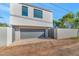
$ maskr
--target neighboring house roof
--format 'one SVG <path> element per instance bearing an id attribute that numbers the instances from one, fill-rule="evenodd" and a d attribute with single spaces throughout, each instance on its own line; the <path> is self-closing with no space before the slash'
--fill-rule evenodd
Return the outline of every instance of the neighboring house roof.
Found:
<path id="1" fill-rule="evenodd" d="M 49 12 L 54 12 L 52 11 L 51 10 L 40 7 L 35 6 L 30 3 L 19 3 L 22 4 L 26 5 L 37 8 L 48 11 Z"/>

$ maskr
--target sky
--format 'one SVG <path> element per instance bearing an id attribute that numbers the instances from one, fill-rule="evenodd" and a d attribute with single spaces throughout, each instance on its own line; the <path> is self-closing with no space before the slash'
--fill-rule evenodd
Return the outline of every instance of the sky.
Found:
<path id="1" fill-rule="evenodd" d="M 6 3 L 0 3 L 0 22 L 4 23 L 8 23 L 9 21 L 10 12 L 8 11 L 10 11 L 10 7 L 8 3 L 4 4 Z"/>
<path id="2" fill-rule="evenodd" d="M 79 12 L 79 3 L 56 3 L 53 5 L 49 3 L 33 3 L 33 5 L 39 7 L 51 10 L 53 15 L 52 15 L 55 20 L 57 20 L 61 18 L 62 18 L 62 16 L 66 14 L 70 11 L 74 13 L 75 15 L 78 10 Z M 9 3 L 0 3 L 0 22 L 7 23 L 9 22 L 10 11 L 10 7 Z M 55 5 L 56 5 L 56 6 L 55 7 Z"/>

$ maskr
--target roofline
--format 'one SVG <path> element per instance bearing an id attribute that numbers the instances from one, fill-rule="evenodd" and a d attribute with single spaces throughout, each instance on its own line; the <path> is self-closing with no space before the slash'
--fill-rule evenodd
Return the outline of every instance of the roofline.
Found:
<path id="1" fill-rule="evenodd" d="M 21 4 L 28 5 L 29 6 L 37 8 L 50 12 L 52 12 L 52 11 L 47 9 L 35 6 L 30 3 L 18 3 Z"/>

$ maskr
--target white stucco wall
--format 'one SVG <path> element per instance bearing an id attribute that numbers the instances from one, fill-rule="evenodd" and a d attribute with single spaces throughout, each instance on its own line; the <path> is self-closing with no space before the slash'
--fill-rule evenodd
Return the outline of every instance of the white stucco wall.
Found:
<path id="1" fill-rule="evenodd" d="M 53 25 L 52 26 L 53 21 L 52 23 L 53 17 L 52 16 L 52 12 L 49 12 L 45 10 L 41 10 L 43 11 L 43 18 L 42 19 L 38 18 L 34 18 L 33 16 L 33 12 L 34 8 L 36 9 L 40 9 L 38 8 L 33 7 L 26 5 L 24 5 L 28 7 L 28 16 L 22 16 L 22 4 L 10 4 L 10 16 L 11 14 L 10 19 L 10 24 L 15 25 L 19 25 L 32 26 L 40 26 L 44 27 L 42 26 L 48 27 L 52 27 Z"/>
<path id="2" fill-rule="evenodd" d="M 0 27 L 0 47 L 3 46 L 5 46 L 7 43 L 7 28 L 4 28 Z"/>
<path id="3" fill-rule="evenodd" d="M 40 21 L 42 22 L 38 21 L 30 20 L 26 18 L 17 17 L 13 16 L 9 16 L 12 17 L 9 19 L 12 19 L 12 25 L 16 25 L 27 26 L 36 26 L 47 27 L 51 27 L 53 25 L 50 23 L 44 22 Z"/>
<path id="4" fill-rule="evenodd" d="M 78 29 L 55 29 L 54 33 L 55 31 L 54 35 L 57 39 L 58 39 L 71 38 L 79 36 L 78 35 Z M 56 37 L 56 36 L 57 36 L 58 37 Z"/>
<path id="5" fill-rule="evenodd" d="M 7 46 L 11 44 L 12 42 L 12 28 L 6 27 L 0 27 L 0 47 L 3 46 Z"/>
<path id="6" fill-rule="evenodd" d="M 11 43 L 12 45 L 12 36 L 13 38 L 12 31 L 13 29 L 9 27 L 7 27 L 7 45 L 8 47 Z"/>

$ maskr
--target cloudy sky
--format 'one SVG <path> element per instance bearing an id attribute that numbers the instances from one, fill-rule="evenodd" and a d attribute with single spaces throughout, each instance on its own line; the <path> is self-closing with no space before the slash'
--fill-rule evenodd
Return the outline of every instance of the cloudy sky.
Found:
<path id="1" fill-rule="evenodd" d="M 42 3 L 44 4 L 40 3 L 36 3 L 32 4 L 38 7 L 40 7 L 51 10 L 53 14 L 54 18 L 54 19 L 58 19 L 62 17 L 64 15 L 70 11 L 74 13 L 77 13 L 75 12 L 79 11 L 79 4 L 75 3 L 61 3 L 63 4 L 59 3 L 54 5 L 47 3 Z M 10 12 L 10 7 L 8 3 L 4 4 L 6 3 L 0 3 L 0 22 L 4 22 L 8 23 L 10 14 L 9 10 Z"/>

